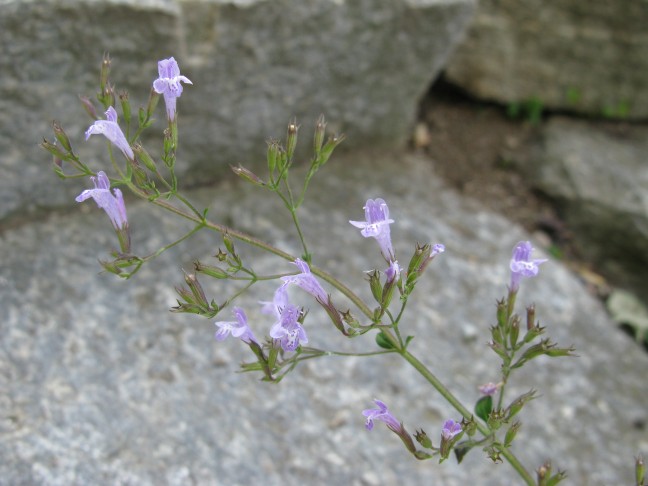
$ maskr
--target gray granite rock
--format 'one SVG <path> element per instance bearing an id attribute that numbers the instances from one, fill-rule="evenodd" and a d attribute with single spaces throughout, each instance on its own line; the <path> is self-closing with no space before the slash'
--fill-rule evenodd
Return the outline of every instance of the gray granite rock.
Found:
<path id="1" fill-rule="evenodd" d="M 642 126 L 619 127 L 602 123 L 598 124 L 561 117 L 551 119 L 543 128 L 541 139 L 534 150 L 535 154 L 525 169 L 532 184 L 555 200 L 559 205 L 581 251 L 616 283 L 633 289 L 648 300 L 648 215 L 648 166 L 645 161 L 645 155 L 648 150 L 648 131 Z"/>
<path id="2" fill-rule="evenodd" d="M 523 102 L 534 98 L 546 108 L 558 109 L 598 116 L 645 119 L 648 114 L 648 40 L 645 35 L 645 26 L 648 19 L 648 3 L 631 0 L 620 0 L 612 2 L 592 2 L 585 0 L 556 0 L 549 2 L 538 0 L 517 1 L 513 0 L 480 0 L 475 20 L 468 32 L 467 38 L 457 50 L 447 68 L 447 78 L 475 96 L 504 103 Z"/>
<path id="3" fill-rule="evenodd" d="M 0 2 L 0 40 L 4 50 L 0 63 L 0 170 L 0 218 L 30 209 L 68 204 L 73 193 L 49 187 L 48 158 L 37 146 L 43 137 L 52 137 L 47 123 L 56 118 L 68 132 L 77 151 L 91 159 L 105 160 L 102 142 L 85 143 L 81 137 L 90 122 L 77 101 L 78 93 L 92 97 L 98 88 L 98 70 L 104 51 L 113 57 L 113 84 L 129 91 L 134 108 L 145 104 L 151 84 L 157 75 L 157 60 L 175 55 L 184 74 L 194 82 L 179 102 L 180 117 L 191 124 L 181 126 L 182 138 L 178 169 L 192 173 L 194 182 L 212 179 L 231 163 L 264 160 L 264 140 L 284 135 L 276 130 L 294 116 L 306 126 L 312 125 L 321 112 L 337 123 L 336 129 L 348 133 L 351 146 L 403 145 L 415 120 L 418 102 L 460 38 L 473 10 L 475 0 L 366 0 L 349 2 L 334 0 L 101 0 L 30 1 L 15 0 Z M 161 132 L 164 122 L 161 108 L 155 131 Z"/>
<path id="4" fill-rule="evenodd" d="M 183 484 L 271 485 L 324 484 L 377 485 L 383 484 L 512 485 L 521 484 L 508 465 L 493 465 L 476 450 L 461 464 L 414 461 L 385 426 L 366 432 L 361 411 L 376 397 L 383 399 L 412 432 L 421 426 L 435 437 L 446 417 L 459 418 L 414 371 L 397 357 L 333 358 L 303 363 L 277 386 L 260 382 L 258 376 L 235 373 L 249 352 L 237 341 L 214 342 L 212 322 L 167 312 L 174 303 L 173 286 L 182 283 L 181 267 L 188 268 L 193 258 L 209 259 L 221 242 L 217 235 L 203 233 L 162 255 L 128 282 L 98 272 L 97 260 L 117 244 L 106 217 L 90 202 L 75 210 L 4 232 L 0 245 L 4 263 L 0 283 L 0 305 L 5 317 L 0 328 L 0 484 Z M 519 227 L 444 188 L 427 162 L 409 155 L 353 152 L 330 161 L 301 215 L 316 262 L 369 298 L 363 271 L 383 265 L 375 242 L 363 239 L 347 220 L 361 218 L 364 200 L 381 195 L 388 201 L 393 219 L 392 234 L 397 254 L 406 261 L 415 241 L 446 243 L 447 251 L 433 263 L 409 305 L 405 332 L 416 336 L 410 347 L 461 399 L 471 404 L 478 396 L 476 385 L 496 379 L 498 361 L 486 346 L 496 298 L 504 295 L 511 247 L 528 236 Z M 559 343 L 577 347 L 580 358 L 539 360 L 515 376 L 510 387 L 516 394 L 534 386 L 542 396 L 526 407 L 515 451 L 531 470 L 550 457 L 556 467 L 569 470 L 568 484 L 632 484 L 634 455 L 648 452 L 645 374 L 648 358 L 632 341 L 614 329 L 602 308 L 560 261 L 551 260 L 543 266 L 540 278 L 523 282 L 519 303 L 536 302 L 540 320 Z M 211 216 L 258 235 L 297 255 L 300 247 L 286 215 L 254 188 L 231 184 L 231 175 L 213 187 L 190 193 L 191 200 L 211 207 Z M 135 252 L 145 253 L 180 236 L 188 227 L 142 204 L 128 204 Z M 350 351 L 375 349 L 372 336 L 344 341 L 306 295 L 295 292 L 293 298 L 312 309 L 306 322 L 311 345 Z M 259 312 L 258 301 L 270 298 L 275 284 L 258 285 L 242 301 L 256 334 L 265 334 L 271 322 Z M 261 255 L 254 266 L 261 273 L 290 271 L 289 263 Z M 217 282 L 204 281 L 207 292 L 221 302 L 228 292 Z M 241 244 L 238 250 L 246 259 L 257 253 Z M 345 299 L 334 292 L 333 299 L 342 308 Z"/>

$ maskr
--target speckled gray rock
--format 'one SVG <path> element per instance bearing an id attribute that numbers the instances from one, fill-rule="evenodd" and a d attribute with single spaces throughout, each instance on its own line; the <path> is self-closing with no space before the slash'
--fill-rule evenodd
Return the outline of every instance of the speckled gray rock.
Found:
<path id="1" fill-rule="evenodd" d="M 632 288 L 648 300 L 648 202 L 648 165 L 645 158 L 648 148 L 648 130 L 642 126 L 617 127 L 603 123 L 598 125 L 561 117 L 550 119 L 543 129 L 541 139 L 529 164 L 525 168 L 533 185 L 557 201 L 581 251 L 593 261 L 619 285 Z"/>
<path id="2" fill-rule="evenodd" d="M 535 98 L 546 108 L 560 109 L 597 116 L 645 119 L 648 115 L 648 41 L 645 35 L 645 26 L 648 21 L 648 4 L 642 1 L 620 0 L 613 2 L 592 2 L 585 0 L 554 0 L 550 2 L 539 0 L 480 0 L 476 16 L 466 38 L 447 67 L 447 78 L 475 96 L 504 103 L 521 102 Z"/>
<path id="3" fill-rule="evenodd" d="M 148 265 L 129 283 L 98 272 L 97 260 L 116 244 L 107 219 L 91 202 L 71 213 L 4 232 L 0 247 L 3 258 L 0 301 L 5 316 L 0 329 L 0 484 L 178 484 L 276 485 L 327 484 L 371 485 L 422 484 L 503 486 L 521 484 L 508 465 L 493 465 L 476 450 L 462 464 L 415 461 L 384 426 L 365 432 L 361 412 L 376 396 L 384 400 L 412 432 L 421 426 L 435 437 L 447 417 L 458 418 L 409 366 L 394 357 L 331 358 L 303 363 L 277 386 L 259 382 L 259 376 L 234 373 L 249 352 L 237 341 L 214 342 L 212 322 L 166 312 L 174 302 L 173 286 L 182 283 L 181 269 L 197 257 L 209 259 L 221 242 L 217 236 L 202 233 Z M 528 236 L 510 222 L 443 188 L 426 161 L 404 155 L 351 153 L 330 161 L 301 215 L 317 263 L 368 297 L 364 271 L 384 265 L 374 241 L 363 239 L 347 220 L 361 218 L 364 200 L 381 195 L 388 201 L 393 219 L 392 234 L 397 254 L 406 261 L 415 241 L 445 242 L 448 251 L 434 262 L 410 303 L 404 332 L 417 336 L 410 347 L 467 404 L 477 399 L 476 385 L 496 379 L 498 362 L 485 344 L 496 300 L 506 289 L 511 246 Z M 544 264 L 540 278 L 524 282 L 519 303 L 536 302 L 539 318 L 557 342 L 577 347 L 580 358 L 539 361 L 512 379 L 513 393 L 536 387 L 542 396 L 526 406 L 516 452 L 531 470 L 550 457 L 556 467 L 569 470 L 568 484 L 632 484 L 634 455 L 648 450 L 648 436 L 639 426 L 647 422 L 645 376 L 648 358 L 631 340 L 614 330 L 600 305 L 559 261 Z M 287 217 L 259 191 L 222 182 L 219 186 L 190 194 L 191 199 L 210 206 L 214 220 L 234 220 L 237 226 L 296 254 L 300 247 Z M 145 254 L 181 235 L 186 226 L 140 204 L 128 204 L 135 251 Z M 306 294 L 294 293 L 293 298 L 311 308 L 306 323 L 311 345 L 342 350 L 366 350 L 375 348 L 372 336 L 350 341 L 342 339 Z M 266 283 L 241 300 L 257 335 L 265 334 L 271 322 L 259 312 L 258 300 L 268 300 L 276 284 Z M 259 273 L 287 272 L 292 265 L 263 256 L 254 265 Z M 219 284 L 207 281 L 204 287 L 220 302 L 227 295 Z M 241 244 L 239 253 L 249 259 L 253 251 Z M 332 294 L 339 307 L 345 306 L 342 296 Z"/>
<path id="4" fill-rule="evenodd" d="M 418 102 L 461 36 L 474 8 L 474 0 L 366 0 L 349 2 L 334 0 L 88 0 L 40 1 L 13 0 L 0 2 L 0 42 L 4 47 L 0 63 L 0 170 L 0 218 L 29 208 L 70 204 L 72 193 L 49 188 L 48 158 L 37 146 L 43 137 L 52 137 L 48 123 L 57 118 L 72 138 L 76 150 L 99 161 L 106 160 L 101 142 L 84 143 L 81 136 L 90 122 L 77 101 L 78 93 L 92 97 L 98 88 L 98 70 L 104 51 L 113 57 L 113 84 L 128 91 L 135 109 L 145 103 L 160 59 L 175 55 L 184 74 L 194 82 L 179 102 L 180 119 L 191 122 L 191 129 L 184 129 L 178 171 L 190 171 L 193 181 L 213 178 L 229 164 L 263 160 L 265 139 L 282 136 L 280 128 L 294 115 L 305 126 L 312 125 L 321 112 L 337 122 L 336 128 L 350 135 L 348 146 L 403 145 L 415 120 Z M 155 128 L 160 133 L 165 122 L 161 118 Z"/>

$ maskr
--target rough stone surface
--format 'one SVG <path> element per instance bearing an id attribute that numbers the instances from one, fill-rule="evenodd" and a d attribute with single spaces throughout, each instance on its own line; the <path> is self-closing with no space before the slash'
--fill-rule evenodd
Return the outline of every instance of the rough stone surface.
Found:
<path id="1" fill-rule="evenodd" d="M 475 20 L 468 32 L 466 39 L 457 50 L 446 70 L 447 78 L 475 96 L 504 103 L 519 102 L 536 98 L 546 107 L 599 116 L 646 118 L 648 114 L 648 41 L 645 28 L 648 18 L 648 2 L 628 0 L 609 2 L 592 2 L 585 0 L 557 0 L 550 2 L 539 0 L 480 0 Z"/>
<path id="2" fill-rule="evenodd" d="M 261 383 L 257 376 L 234 373 L 249 353 L 238 341 L 214 342 L 212 322 L 166 312 L 174 302 L 173 286 L 182 283 L 181 266 L 188 268 L 193 258 L 209 259 L 221 242 L 216 235 L 202 234 L 162 255 L 128 283 L 98 272 L 97 260 L 117 244 L 106 217 L 91 202 L 70 213 L 5 232 L 0 240 L 3 268 L 0 284 L 0 306 L 5 314 L 0 330 L 0 484 L 233 484 L 466 485 L 520 485 L 508 465 L 493 465 L 476 450 L 461 464 L 414 461 L 385 426 L 366 432 L 361 411 L 376 397 L 383 399 L 412 432 L 422 426 L 435 440 L 446 417 L 458 418 L 408 365 L 395 357 L 333 358 L 303 363 L 277 386 Z M 511 248 L 518 240 L 530 237 L 515 225 L 444 188 L 427 162 L 411 156 L 352 153 L 332 159 L 301 214 L 305 231 L 317 263 L 369 298 L 364 271 L 384 265 L 374 241 L 363 239 L 347 220 L 361 218 L 364 200 L 382 195 L 388 202 L 394 219 L 392 234 L 397 254 L 406 262 L 415 241 L 445 242 L 447 252 L 434 261 L 409 304 L 405 332 L 416 336 L 410 347 L 460 399 L 470 403 L 478 398 L 476 385 L 497 379 L 498 361 L 485 344 L 493 320 L 494 300 L 505 292 Z M 648 452 L 645 374 L 648 358 L 632 341 L 614 329 L 601 306 L 559 261 L 545 263 L 539 278 L 524 282 L 518 303 L 536 302 L 538 316 L 557 342 L 577 347 L 580 358 L 539 360 L 511 380 L 512 393 L 536 388 L 542 396 L 525 407 L 515 452 L 531 470 L 550 457 L 556 467 L 569 470 L 568 484 L 632 484 L 634 455 Z M 298 255 L 298 241 L 278 203 L 269 204 L 262 190 L 225 183 L 190 194 L 191 199 L 209 206 L 214 220 L 229 221 Z M 144 254 L 175 239 L 188 227 L 143 205 L 131 203 L 129 209 L 135 251 Z M 342 339 L 306 295 L 295 292 L 293 298 L 311 308 L 306 324 L 312 346 L 363 351 L 376 348 L 371 335 L 351 341 Z M 240 303 L 248 310 L 253 328 L 261 336 L 271 323 L 258 312 L 258 300 L 267 300 L 276 286 L 270 283 L 258 286 Z M 259 273 L 287 272 L 293 266 L 263 255 L 254 265 Z M 229 294 L 217 283 L 205 281 L 206 290 L 220 302 Z M 239 253 L 249 259 L 253 251 L 241 244 Z M 334 292 L 333 300 L 342 307 L 345 299 Z"/>
<path id="3" fill-rule="evenodd" d="M 648 150 L 648 132 L 644 126 L 616 127 L 602 123 L 598 125 L 558 116 L 550 120 L 545 126 L 531 162 L 525 167 L 533 184 L 558 202 L 582 252 L 621 285 L 635 288 L 644 299 L 648 299 L 648 284 L 645 277 L 648 271 L 648 165 L 644 157 Z"/>
<path id="4" fill-rule="evenodd" d="M 474 0 L 415 1 L 411 0 L 366 0 L 349 2 L 334 0 L 146 0 L 74 0 L 37 2 L 12 0 L 0 2 L 0 40 L 4 49 L 0 64 L 0 168 L 4 174 L 0 183 L 0 218 L 30 208 L 68 204 L 73 193 L 49 188 L 48 157 L 36 146 L 43 137 L 52 137 L 47 123 L 57 118 L 71 137 L 78 153 L 106 162 L 102 142 L 85 143 L 81 137 L 90 122 L 76 99 L 78 93 L 92 97 L 98 88 L 98 70 L 104 51 L 113 56 L 113 84 L 129 91 L 135 109 L 146 102 L 150 85 L 157 74 L 156 60 L 174 55 L 178 60 L 183 73 L 194 82 L 179 102 L 180 118 L 191 123 L 192 130 L 184 130 L 178 170 L 191 172 L 202 183 L 220 173 L 227 164 L 264 160 L 264 140 L 284 135 L 278 129 L 294 115 L 307 128 L 322 113 L 336 122 L 336 129 L 349 134 L 350 146 L 403 145 L 415 120 L 418 101 L 441 68 L 463 32 L 474 8 Z M 154 130 L 160 132 L 165 124 L 160 119 Z"/>

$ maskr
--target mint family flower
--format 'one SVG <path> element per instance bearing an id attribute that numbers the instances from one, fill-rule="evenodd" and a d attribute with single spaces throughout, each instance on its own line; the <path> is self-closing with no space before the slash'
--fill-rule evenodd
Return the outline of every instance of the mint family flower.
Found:
<path id="1" fill-rule="evenodd" d="M 188 78 L 180 74 L 179 66 L 173 56 L 171 58 L 158 61 L 158 69 L 159 77 L 153 83 L 153 87 L 156 92 L 164 96 L 168 119 L 172 122 L 175 118 L 176 106 L 176 99 L 181 96 L 183 89 L 181 82 L 193 84 Z"/>
<path id="2" fill-rule="evenodd" d="M 277 292 L 281 291 L 285 292 L 288 285 L 295 285 L 301 288 L 313 296 L 322 304 L 326 304 L 328 301 L 328 296 L 316 278 L 312 274 L 308 265 L 306 262 L 298 258 L 293 263 L 298 267 L 301 272 L 300 274 L 286 276 L 281 278 L 284 283 Z"/>
<path id="3" fill-rule="evenodd" d="M 487 396 L 491 396 L 495 394 L 499 388 L 500 388 L 501 384 L 497 384 L 490 382 L 485 384 L 478 387 L 478 389 L 483 395 Z"/>
<path id="4" fill-rule="evenodd" d="M 450 440 L 460 433 L 462 429 L 461 423 L 456 422 L 452 419 L 448 419 L 444 424 L 442 430 L 442 439 L 446 441 Z"/>
<path id="5" fill-rule="evenodd" d="M 112 143 L 119 148 L 126 157 L 130 160 L 134 160 L 134 154 L 127 140 L 118 124 L 117 120 L 118 118 L 115 110 L 111 105 L 105 113 L 106 117 L 106 120 L 97 120 L 89 127 L 85 133 L 85 139 L 88 140 L 91 135 L 99 134 L 103 135 Z"/>
<path id="6" fill-rule="evenodd" d="M 92 189 L 87 189 L 74 199 L 78 202 L 82 202 L 89 198 L 94 199 L 98 206 L 106 212 L 116 230 L 126 230 L 128 226 L 127 216 L 122 193 L 118 188 L 114 188 L 114 194 L 110 192 L 110 183 L 109 179 L 103 171 L 99 171 L 96 177 L 90 176 L 95 187 Z"/>
<path id="7" fill-rule="evenodd" d="M 244 342 L 248 344 L 251 342 L 258 343 L 251 330 L 248 324 L 245 312 L 240 307 L 234 307 L 232 311 L 237 321 L 219 321 L 214 323 L 218 328 L 218 329 L 215 335 L 216 340 L 221 341 L 227 338 L 228 335 L 239 338 Z"/>
<path id="8" fill-rule="evenodd" d="M 367 409 L 362 412 L 366 419 L 365 423 L 367 430 L 372 430 L 374 425 L 374 421 L 377 420 L 384 422 L 392 431 L 399 433 L 402 428 L 400 423 L 391 413 L 385 403 L 377 399 L 373 399 L 378 408 L 376 409 Z"/>
<path id="9" fill-rule="evenodd" d="M 277 308 L 279 319 L 272 327 L 269 333 L 270 337 L 279 340 L 281 348 L 285 351 L 293 351 L 303 343 L 307 343 L 308 341 L 306 333 L 303 327 L 298 321 L 303 312 L 296 306 L 292 304 L 287 304 L 281 308 Z"/>
<path id="10" fill-rule="evenodd" d="M 510 264 L 511 276 L 510 286 L 509 288 L 511 292 L 517 292 L 520 281 L 524 278 L 528 278 L 536 276 L 539 271 L 539 265 L 547 261 L 547 259 L 531 259 L 531 255 L 533 248 L 529 241 L 521 241 L 515 246 Z"/>
<path id="11" fill-rule="evenodd" d="M 383 257 L 389 262 L 394 261 L 394 252 L 392 246 L 390 232 L 390 224 L 394 223 L 394 220 L 389 218 L 389 210 L 385 201 L 380 198 L 374 199 L 368 199 L 364 207 L 366 221 L 349 221 L 349 223 L 358 228 L 361 228 L 361 235 L 367 238 L 372 237 L 376 239 L 380 247 Z"/>
<path id="12" fill-rule="evenodd" d="M 398 263 L 398 262 L 394 260 L 390 263 L 389 267 L 385 271 L 386 283 L 390 284 L 399 279 L 401 274 L 402 268 Z"/>

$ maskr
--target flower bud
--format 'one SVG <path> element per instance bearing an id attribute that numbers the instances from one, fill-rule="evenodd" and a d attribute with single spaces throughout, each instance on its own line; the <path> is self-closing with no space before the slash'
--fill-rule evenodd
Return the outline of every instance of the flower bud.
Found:
<path id="1" fill-rule="evenodd" d="M 645 481 L 645 466 L 644 461 L 642 456 L 638 456 L 636 459 L 635 469 L 635 473 L 636 481 L 637 486 L 644 486 L 645 484 L 644 479 Z"/>
<path id="2" fill-rule="evenodd" d="M 137 142 L 136 144 L 131 147 L 137 158 L 140 161 L 144 164 L 144 166 L 152 172 L 158 172 L 154 161 L 148 153 L 141 144 L 142 143 Z"/>
<path id="3" fill-rule="evenodd" d="M 238 166 L 230 166 L 230 167 L 234 173 L 243 179 L 255 185 L 264 186 L 265 182 L 249 170 L 240 165 Z"/>
<path id="4" fill-rule="evenodd" d="M 527 330 L 531 330 L 535 325 L 535 305 L 533 304 L 529 305 L 526 309 L 527 313 L 526 323 L 527 327 Z"/>
<path id="5" fill-rule="evenodd" d="M 123 116 L 126 123 L 130 125 L 131 117 L 131 107 L 128 92 L 124 90 L 119 93 L 118 96 L 122 109 Z"/>
<path id="6" fill-rule="evenodd" d="M 350 309 L 346 311 L 341 313 L 342 318 L 344 322 L 345 323 L 350 327 L 356 329 L 360 327 L 360 322 L 351 314 Z"/>
<path id="7" fill-rule="evenodd" d="M 104 53 L 104 54 L 101 66 L 100 77 L 100 90 L 101 94 L 105 93 L 109 86 L 108 82 L 110 71 L 111 64 L 111 60 L 108 53 Z"/>
<path id="8" fill-rule="evenodd" d="M 266 154 L 269 173 L 272 175 L 274 171 L 277 166 L 277 163 L 279 158 L 280 146 L 278 141 L 274 140 L 270 140 L 266 143 L 268 144 L 267 155 Z"/>
<path id="9" fill-rule="evenodd" d="M 530 343 L 532 341 L 536 338 L 544 333 L 545 328 L 538 325 L 537 325 L 528 330 L 524 337 L 523 341 L 526 345 L 526 343 Z"/>
<path id="10" fill-rule="evenodd" d="M 427 435 L 423 429 L 420 430 L 415 433 L 415 439 L 424 447 L 429 449 L 433 448 L 433 444 L 431 440 Z"/>
<path id="11" fill-rule="evenodd" d="M 503 329 L 506 329 L 508 322 L 508 309 L 506 301 L 503 299 L 497 301 L 497 318 L 498 326 Z"/>
<path id="12" fill-rule="evenodd" d="M 227 250 L 231 255 L 235 254 L 234 243 L 232 238 L 228 233 L 224 233 L 223 236 L 223 242 Z"/>
<path id="13" fill-rule="evenodd" d="M 96 110 L 90 99 L 86 97 L 79 95 L 79 99 L 84 109 L 93 120 L 98 120 L 99 116 L 97 115 Z"/>
<path id="14" fill-rule="evenodd" d="M 221 268 L 202 264 L 200 261 L 194 261 L 194 268 L 195 272 L 204 274 L 214 278 L 221 279 L 227 279 L 229 276 L 227 272 Z"/>
<path id="15" fill-rule="evenodd" d="M 509 420 L 522 410 L 525 404 L 535 398 L 536 391 L 532 389 L 528 392 L 516 398 L 509 406 L 505 411 L 506 420 Z"/>
<path id="16" fill-rule="evenodd" d="M 199 305 L 208 308 L 209 304 L 206 297 L 201 285 L 194 274 L 185 274 L 185 281 L 189 287 L 195 299 L 194 301 Z"/>
<path id="17" fill-rule="evenodd" d="M 317 163 L 317 167 L 324 165 L 328 160 L 332 154 L 333 150 L 345 139 L 345 135 L 341 134 L 329 138 L 320 151 Z"/>
<path id="18" fill-rule="evenodd" d="M 146 113 L 148 119 L 150 119 L 154 112 L 160 98 L 160 94 L 159 94 L 151 87 L 147 104 Z"/>
<path id="19" fill-rule="evenodd" d="M 520 328 L 520 320 L 519 316 L 515 315 L 512 320 L 512 322 L 509 331 L 509 339 L 511 347 L 514 348 L 517 342 L 519 336 Z"/>
<path id="20" fill-rule="evenodd" d="M 61 145 L 66 151 L 70 152 L 72 151 L 70 142 L 68 136 L 57 121 L 52 121 L 52 127 L 56 138 Z"/>
<path id="21" fill-rule="evenodd" d="M 326 124 L 325 120 L 324 115 L 320 115 L 316 123 L 314 135 L 314 142 L 313 140 L 314 148 L 314 152 L 317 157 L 321 151 L 324 140 Z"/>
<path id="22" fill-rule="evenodd" d="M 505 435 L 505 439 L 504 443 L 505 447 L 509 447 L 511 445 L 521 426 L 521 422 L 517 421 L 510 426 Z"/>
<path id="23" fill-rule="evenodd" d="M 40 145 L 43 149 L 47 151 L 55 157 L 62 160 L 66 160 L 69 158 L 68 154 L 64 153 L 59 146 L 44 139 L 43 140 Z"/>
<path id="24" fill-rule="evenodd" d="M 288 126 L 286 140 L 286 155 L 288 163 L 292 160 L 297 144 L 298 132 L 299 127 L 294 119 Z"/>
<path id="25" fill-rule="evenodd" d="M 382 303 L 382 291 L 383 293 L 382 285 L 380 281 L 380 274 L 377 270 L 373 270 L 372 272 L 368 274 L 368 280 L 372 294 L 377 303 Z"/>

